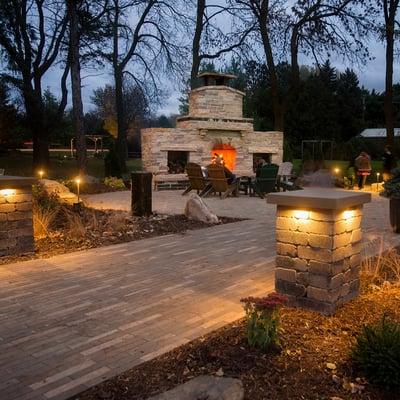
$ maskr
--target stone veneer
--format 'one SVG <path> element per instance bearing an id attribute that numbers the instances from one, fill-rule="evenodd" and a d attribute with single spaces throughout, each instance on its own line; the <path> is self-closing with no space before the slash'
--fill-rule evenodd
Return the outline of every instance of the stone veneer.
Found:
<path id="1" fill-rule="evenodd" d="M 313 310 L 326 314 L 333 314 L 339 305 L 352 299 L 358 295 L 361 257 L 361 241 L 362 237 L 361 224 L 363 203 L 370 201 L 368 195 L 356 198 L 358 194 L 354 194 L 354 200 L 349 202 L 343 197 L 343 205 L 340 198 L 327 204 L 326 192 L 330 192 L 333 198 L 342 195 L 340 191 L 322 189 L 318 191 L 305 190 L 302 196 L 307 196 L 310 191 L 315 197 L 309 201 L 305 201 L 299 193 L 298 207 L 292 206 L 296 202 L 295 195 L 289 195 L 291 201 L 287 202 L 281 193 L 276 197 L 268 195 L 268 202 L 277 203 L 276 237 L 277 243 L 277 251 L 275 277 L 275 286 L 277 291 L 289 296 L 289 304 Z M 352 197 L 353 193 L 343 193 Z M 322 197 L 317 196 L 324 191 Z M 287 204 L 278 205 L 283 202 Z"/>
<path id="2" fill-rule="evenodd" d="M 7 176 L 0 176 L 0 256 L 18 255 L 33 252 L 34 246 L 32 208 L 32 185 L 34 182 L 34 178 L 26 178 Z"/>
<path id="3" fill-rule="evenodd" d="M 283 132 L 257 132 L 253 130 L 253 119 L 243 118 L 242 107 L 244 93 L 227 86 L 204 86 L 191 91 L 189 95 L 189 115 L 177 118 L 177 128 L 150 128 L 141 130 L 142 156 L 142 161 L 144 169 L 155 174 L 168 174 L 168 151 L 183 151 L 188 152 L 190 162 L 206 165 L 210 163 L 212 150 L 216 143 L 230 144 L 237 152 L 235 172 L 238 174 L 253 175 L 253 154 L 262 153 L 270 154 L 272 163 L 281 163 L 283 155 Z"/>

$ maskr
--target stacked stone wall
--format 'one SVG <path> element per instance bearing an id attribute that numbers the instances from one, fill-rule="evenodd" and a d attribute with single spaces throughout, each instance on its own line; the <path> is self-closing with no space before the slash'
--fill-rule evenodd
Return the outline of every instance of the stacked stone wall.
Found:
<path id="1" fill-rule="evenodd" d="M 34 250 L 33 228 L 32 211 L 32 195 L 30 186 L 6 190 L 0 190 L 0 256 L 6 256 L 15 255 L 33 252 Z"/>
<path id="2" fill-rule="evenodd" d="M 224 118 L 242 118 L 243 114 L 242 108 L 242 104 L 244 93 L 232 88 L 225 86 L 206 86 L 191 91 L 189 98 L 189 116 L 201 117 L 205 116 L 211 118 L 215 117 Z"/>
<path id="3" fill-rule="evenodd" d="M 362 234 L 360 225 L 362 217 L 362 205 L 347 211 L 325 210 L 304 210 L 298 211 L 290 207 L 278 206 L 276 226 L 277 251 L 276 264 L 276 290 L 289 296 L 290 304 L 311 309 L 327 314 L 331 314 L 335 311 L 337 306 L 357 296 L 359 289 L 359 277 L 361 258 L 361 244 Z"/>

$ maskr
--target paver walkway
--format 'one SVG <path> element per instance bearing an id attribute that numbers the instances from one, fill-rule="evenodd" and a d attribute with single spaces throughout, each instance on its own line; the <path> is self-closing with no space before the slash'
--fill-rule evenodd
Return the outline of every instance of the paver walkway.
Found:
<path id="1" fill-rule="evenodd" d="M 160 237 L 55 257 L 47 260 L 38 260 L 0 266 L 0 398 L 5 400 L 40 399 L 63 399 L 101 381 L 236 319 L 242 315 L 239 299 L 244 296 L 262 294 L 273 288 L 273 226 L 253 221 L 242 222 L 190 232 L 186 234 Z"/>
<path id="2" fill-rule="evenodd" d="M 240 317 L 242 312 L 239 300 L 243 296 L 264 294 L 273 288 L 274 230 L 274 206 L 268 206 L 261 199 L 249 199 L 247 204 L 241 198 L 222 201 L 214 198 L 218 214 L 250 216 L 256 219 L 190 232 L 184 235 L 173 235 L 122 244 L 40 260 L 0 266 L 0 400 L 44 399 L 64 399 L 108 378 Z M 366 206 L 364 224 L 367 239 L 376 236 L 384 236 L 385 242 L 398 243 L 400 238 L 390 233 L 387 219 L 389 202 L 375 197 L 373 203 Z M 176 208 L 180 194 L 169 194 L 159 204 Z"/>

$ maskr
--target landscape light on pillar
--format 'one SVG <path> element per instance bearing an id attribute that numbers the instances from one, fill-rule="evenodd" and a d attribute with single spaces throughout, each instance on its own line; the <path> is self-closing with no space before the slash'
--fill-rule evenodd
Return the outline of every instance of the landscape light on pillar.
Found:
<path id="1" fill-rule="evenodd" d="M 351 210 L 348 210 L 344 211 L 343 215 L 346 220 L 348 220 L 348 219 L 353 217 L 354 215 L 353 211 Z"/>
<path id="2" fill-rule="evenodd" d="M 308 220 L 309 218 L 309 213 L 308 211 L 300 210 L 296 210 L 295 212 L 294 210 L 294 215 L 297 219 Z"/>
<path id="3" fill-rule="evenodd" d="M 8 196 L 12 196 L 16 194 L 16 190 L 12 189 L 1 189 L 0 191 L 0 195 L 5 196 L 5 197 Z"/>
<path id="4" fill-rule="evenodd" d="M 77 191 L 78 205 L 80 202 L 80 185 L 81 181 L 80 177 L 77 177 L 75 181 L 77 186 Z"/>
<path id="5" fill-rule="evenodd" d="M 38 173 L 39 176 L 42 181 L 44 175 L 44 171 L 43 170 L 39 170 Z"/>

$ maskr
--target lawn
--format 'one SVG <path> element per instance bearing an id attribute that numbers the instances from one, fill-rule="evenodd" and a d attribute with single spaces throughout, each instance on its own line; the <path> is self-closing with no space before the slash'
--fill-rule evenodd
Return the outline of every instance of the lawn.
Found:
<path id="1" fill-rule="evenodd" d="M 5 174 L 9 175 L 24 176 L 34 176 L 38 174 L 32 168 L 32 154 L 28 153 L 18 153 L 12 155 L 4 156 L 0 156 L 0 169 L 5 169 Z M 78 172 L 75 159 L 65 158 L 59 154 L 51 154 L 49 171 L 45 171 L 45 178 L 63 180 L 70 179 L 76 176 Z M 88 159 L 88 175 L 96 177 L 100 179 L 104 179 L 104 160 L 102 159 L 92 157 Z M 141 168 L 141 159 L 129 159 L 127 162 L 128 172 L 142 169 Z"/>
<path id="2" fill-rule="evenodd" d="M 341 175 L 346 175 L 346 173 L 350 163 L 349 161 L 337 160 L 326 160 L 325 163 L 326 168 L 331 169 L 333 172 L 336 168 L 340 170 L 338 174 Z M 367 179 L 367 183 L 376 183 L 376 174 L 378 171 L 381 175 L 379 180 L 382 180 L 382 169 L 383 171 L 382 161 L 372 160 L 371 162 L 372 170 L 371 175 Z M 301 159 L 294 159 L 293 162 L 294 171 L 298 174 L 301 169 Z"/>

